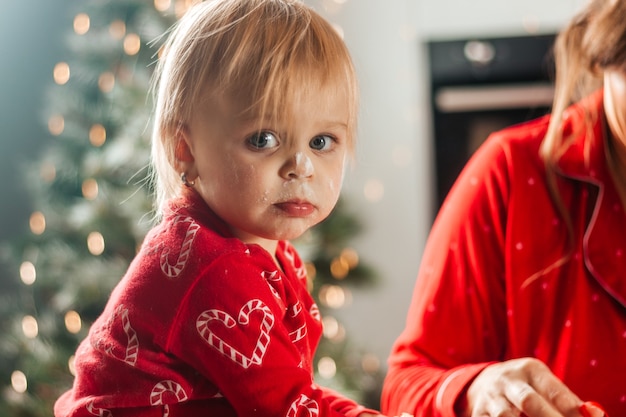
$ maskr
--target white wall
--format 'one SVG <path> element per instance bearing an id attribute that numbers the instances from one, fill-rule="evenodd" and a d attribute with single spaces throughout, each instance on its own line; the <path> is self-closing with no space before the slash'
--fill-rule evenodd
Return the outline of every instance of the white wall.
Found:
<path id="1" fill-rule="evenodd" d="M 421 255 L 431 221 L 431 196 L 433 189 L 430 124 L 428 104 L 427 64 L 422 46 L 427 38 L 467 38 L 484 36 L 519 35 L 529 31 L 540 33 L 554 32 L 571 17 L 584 0 L 307 0 L 307 2 L 341 29 L 355 61 L 361 82 L 362 96 L 358 162 L 346 181 L 344 192 L 350 208 L 357 212 L 366 228 L 355 244 L 363 261 L 374 267 L 380 276 L 379 285 L 373 289 L 354 291 L 351 304 L 341 309 L 337 314 L 346 326 L 351 342 L 378 355 L 383 368 L 392 342 L 402 329 Z"/>

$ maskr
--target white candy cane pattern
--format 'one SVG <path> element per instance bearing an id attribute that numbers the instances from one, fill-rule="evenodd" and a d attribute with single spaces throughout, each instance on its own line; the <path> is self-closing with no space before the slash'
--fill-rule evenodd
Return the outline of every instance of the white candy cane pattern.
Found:
<path id="1" fill-rule="evenodd" d="M 91 402 L 87 404 L 86 409 L 91 415 L 99 417 L 113 417 L 113 415 L 110 410 L 95 407 L 94 403 L 92 400 Z"/>
<path id="2" fill-rule="evenodd" d="M 289 333 L 290 338 L 293 344 L 298 341 L 302 339 L 306 336 L 307 332 L 306 322 L 304 318 L 301 314 L 302 310 L 302 305 L 298 300 L 290 309 L 290 317 L 295 319 L 299 317 L 301 318 L 300 322 L 302 323 L 299 328 Z"/>
<path id="3" fill-rule="evenodd" d="M 286 417 L 308 416 L 310 417 L 319 416 L 319 407 L 318 403 L 314 400 L 303 394 L 301 394 L 299 398 L 292 403 Z M 301 414 L 302 411 L 306 414 Z"/>
<path id="4" fill-rule="evenodd" d="M 318 306 L 316 305 L 318 304 L 313 303 L 309 311 L 311 315 L 316 321 L 321 322 L 321 314 Z"/>
<path id="5" fill-rule="evenodd" d="M 125 358 L 122 360 L 131 366 L 135 366 L 138 356 L 139 346 L 139 342 L 136 331 L 132 327 L 130 323 L 129 315 L 129 311 L 123 305 L 119 305 L 117 313 L 121 317 L 123 329 L 128 339 Z"/>
<path id="6" fill-rule="evenodd" d="M 150 395 L 150 404 L 153 406 L 163 405 L 163 417 L 169 417 L 169 404 L 184 402 L 189 398 L 181 385 L 171 380 L 165 380 L 156 384 L 153 388 Z"/>
<path id="7" fill-rule="evenodd" d="M 119 360 L 121 360 L 130 365 L 135 366 L 138 358 L 139 346 L 139 341 L 136 332 L 131 325 L 129 315 L 129 310 L 122 304 L 117 307 L 115 312 L 108 322 L 107 327 L 112 329 L 115 326 L 121 325 L 123 330 L 127 337 L 127 341 L 125 351 L 122 355 L 121 352 L 115 353 L 113 347 L 109 341 L 108 343 L 109 334 L 99 338 L 95 341 L 96 346 L 104 351 L 108 355 Z"/>
<path id="8" fill-rule="evenodd" d="M 290 261 L 291 265 L 295 272 L 297 278 L 302 279 L 306 278 L 307 274 L 306 268 L 303 264 L 298 267 L 296 265 L 296 252 L 294 246 L 287 246 L 284 252 L 285 257 Z"/>
<path id="9" fill-rule="evenodd" d="M 200 315 L 196 322 L 196 328 L 203 339 L 222 354 L 241 366 L 246 369 L 253 364 L 260 365 L 262 361 L 270 341 L 270 337 L 269 333 L 274 324 L 274 316 L 272 312 L 261 300 L 253 299 L 248 302 L 240 309 L 237 321 L 230 315 L 226 312 L 216 309 L 207 310 Z M 254 347 L 250 356 L 241 353 L 241 350 L 234 347 L 227 343 L 214 332 L 211 328 L 216 320 L 230 330 L 237 325 L 249 325 L 249 315 L 254 311 L 258 311 L 264 315 L 259 326 L 259 334 Z"/>
<path id="10" fill-rule="evenodd" d="M 280 299 L 280 295 L 273 285 L 270 284 L 273 282 L 279 282 L 283 279 L 277 270 L 273 271 L 263 271 L 261 274 L 262 278 L 266 280 L 270 289 L 276 298 Z"/>
<path id="11" fill-rule="evenodd" d="M 160 265 L 163 273 L 170 278 L 175 278 L 179 276 L 188 261 L 190 252 L 192 248 L 192 244 L 196 234 L 200 227 L 193 219 L 192 217 L 187 217 L 179 216 L 174 219 L 174 224 L 181 223 L 189 223 L 189 225 L 175 264 L 170 264 L 169 262 L 170 248 L 166 247 L 162 251 L 160 259 Z"/>
<path id="12" fill-rule="evenodd" d="M 295 272 L 298 279 L 305 279 L 307 276 L 307 272 L 305 266 L 302 266 L 298 268 L 295 268 Z"/>

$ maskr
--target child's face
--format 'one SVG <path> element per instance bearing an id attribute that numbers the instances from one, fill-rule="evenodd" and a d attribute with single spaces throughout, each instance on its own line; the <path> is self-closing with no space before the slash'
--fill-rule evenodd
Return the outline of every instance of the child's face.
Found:
<path id="1" fill-rule="evenodd" d="M 241 101 L 230 99 L 208 101 L 199 105 L 184 135 L 193 161 L 187 171 L 192 180 L 197 175 L 194 187 L 210 207 L 230 225 L 234 235 L 246 242 L 272 245 L 271 241 L 296 238 L 328 216 L 339 198 L 348 150 L 348 105 L 344 96 L 317 91 L 296 100 L 283 117 L 275 117 L 277 122 L 261 119 L 259 115 L 242 113 L 243 106 Z"/>

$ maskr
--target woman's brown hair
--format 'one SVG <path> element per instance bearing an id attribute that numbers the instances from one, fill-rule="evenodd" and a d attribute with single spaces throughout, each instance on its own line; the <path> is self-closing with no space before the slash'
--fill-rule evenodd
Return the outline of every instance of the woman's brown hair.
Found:
<path id="1" fill-rule="evenodd" d="M 569 146 L 573 138 L 582 132 L 573 131 L 564 137 L 563 130 L 564 115 L 568 107 L 602 86 L 603 71 L 608 68 L 626 68 L 626 1 L 618 0 L 589 0 L 586 5 L 557 36 L 553 50 L 556 70 L 555 79 L 555 93 L 548 130 L 540 148 L 540 154 L 546 166 L 547 181 L 555 205 L 566 223 L 571 251 L 558 261 L 527 279 L 524 285 L 528 284 L 549 271 L 567 262 L 574 250 L 574 233 L 571 217 L 559 194 L 557 180 L 557 162 Z M 581 111 L 587 133 L 592 136 L 594 123 L 603 115 L 588 107 L 578 106 L 575 111 Z"/>

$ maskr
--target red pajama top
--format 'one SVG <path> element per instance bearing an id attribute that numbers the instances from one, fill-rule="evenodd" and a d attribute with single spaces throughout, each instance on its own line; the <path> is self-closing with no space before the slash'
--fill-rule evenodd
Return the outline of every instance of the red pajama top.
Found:
<path id="1" fill-rule="evenodd" d="M 612 417 L 626 416 L 626 219 L 624 208 L 607 167 L 602 117 L 593 125 L 593 135 L 583 125 L 582 113 L 578 104 L 568 110 L 565 120 L 565 133 L 574 133 L 574 141 L 558 162 L 558 189 L 572 221 L 574 250 L 571 257 L 560 263 L 571 248 L 566 225 L 553 203 L 546 182 L 545 167 L 537 152 L 549 122 L 548 117 L 509 128 L 492 135 L 469 161 L 439 213 L 427 242 L 404 330 L 393 347 L 381 405 L 383 413 L 396 414 L 405 411 L 424 417 L 452 417 L 454 403 L 467 384 L 490 362 L 522 357 L 538 357 L 582 399 L 598 401 Z M 600 90 L 583 103 L 602 111 L 602 94 Z"/>
<path id="2" fill-rule="evenodd" d="M 55 417 L 99 416 L 103 417 L 250 416 L 356 416 L 366 410 L 351 400 L 316 385 L 313 380 L 312 359 L 322 331 L 319 310 L 307 290 L 305 268 L 294 248 L 284 240 L 279 243 L 276 256 L 282 267 L 278 268 L 269 253 L 257 245 L 248 245 L 230 236 L 227 226 L 216 217 L 191 190 L 184 198 L 173 203 L 162 223 L 150 232 L 125 276 L 113 292 L 103 313 L 76 352 L 76 376 L 73 388 L 56 401 Z"/>

